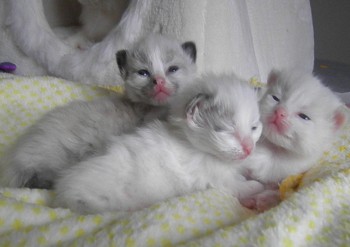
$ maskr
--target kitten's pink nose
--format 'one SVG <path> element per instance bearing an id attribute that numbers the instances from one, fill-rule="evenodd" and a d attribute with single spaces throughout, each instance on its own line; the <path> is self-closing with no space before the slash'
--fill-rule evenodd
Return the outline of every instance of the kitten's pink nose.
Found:
<path id="1" fill-rule="evenodd" d="M 287 113 L 285 109 L 281 107 L 278 107 L 275 111 L 275 115 L 277 119 L 285 119 L 283 118 L 287 117 Z"/>
<path id="2" fill-rule="evenodd" d="M 244 138 L 241 142 L 242 148 L 246 156 L 250 155 L 251 151 L 252 152 L 254 145 L 254 144 L 251 138 L 246 138 L 248 137 Z"/>
<path id="3" fill-rule="evenodd" d="M 153 83 L 156 85 L 164 85 L 166 81 L 165 81 L 164 77 L 159 76 L 155 76 L 154 79 Z"/>
<path id="4" fill-rule="evenodd" d="M 269 122 L 270 125 L 277 129 L 278 133 L 283 134 L 284 134 L 289 127 L 288 120 L 288 113 L 283 107 L 279 107 L 275 109 L 274 114 L 270 117 Z"/>

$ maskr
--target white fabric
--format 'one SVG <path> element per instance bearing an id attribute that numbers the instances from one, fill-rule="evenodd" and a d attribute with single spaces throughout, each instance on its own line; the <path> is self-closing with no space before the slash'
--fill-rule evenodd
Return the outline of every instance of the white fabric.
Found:
<path id="1" fill-rule="evenodd" d="M 312 71 L 314 58 L 313 53 L 313 32 L 310 5 L 308 0 L 266 0 L 262 1 L 250 0 L 219 0 L 215 1 L 209 0 L 153 0 L 153 6 L 144 24 L 150 31 L 158 22 L 162 25 L 164 32 L 175 36 L 183 41 L 192 40 L 196 42 L 198 49 L 198 64 L 200 72 L 209 71 L 221 72 L 226 71 L 234 71 L 245 79 L 255 76 L 262 81 L 266 81 L 268 73 L 272 67 L 300 67 L 308 71 Z M 0 52 L 0 61 L 13 61 L 19 66 L 17 74 L 32 75 L 39 75 L 47 73 L 31 59 L 23 60 L 23 54 L 12 44 L 16 42 L 11 39 L 11 34 L 3 32 L 4 28 L 4 13 L 1 13 Z M 4 12 L 5 1 L 0 1 L 0 11 Z M 66 75 L 58 75 L 64 78 Z M 50 12 L 45 14 L 49 16 Z M 115 63 L 114 59 L 111 63 Z"/>

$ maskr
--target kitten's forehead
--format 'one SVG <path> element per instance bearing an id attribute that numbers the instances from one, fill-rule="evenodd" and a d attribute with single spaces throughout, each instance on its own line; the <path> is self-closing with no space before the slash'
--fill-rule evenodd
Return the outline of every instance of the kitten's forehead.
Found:
<path id="1" fill-rule="evenodd" d="M 315 77 L 310 74 L 286 73 L 282 73 L 279 78 L 277 83 L 273 85 L 270 89 L 271 94 L 276 94 L 284 104 L 291 108 L 302 108 L 298 110 L 313 110 L 318 111 L 322 105 L 322 111 L 326 112 L 328 109 L 332 111 L 338 107 L 340 103 L 333 93 L 326 87 Z"/>
<path id="2" fill-rule="evenodd" d="M 164 64 L 171 63 L 177 57 L 181 57 L 184 52 L 181 47 L 179 43 L 166 37 L 159 35 L 149 35 L 137 45 L 133 55 L 136 59 L 139 64 L 147 64 L 152 66 L 156 70 L 161 70 Z"/>
<path id="3" fill-rule="evenodd" d="M 317 86 L 319 86 L 311 82 L 306 78 L 281 77 L 278 82 L 271 87 L 271 93 L 273 94 L 277 94 L 276 96 L 282 101 L 287 103 L 288 102 L 310 102 L 314 100 L 314 94 L 309 94 L 313 90 L 317 90 Z"/>
<path id="4" fill-rule="evenodd" d="M 254 91 L 246 82 L 241 81 L 236 78 L 229 77 L 224 79 L 220 83 L 224 85 L 219 88 L 215 101 L 215 103 L 219 105 L 223 108 L 226 113 L 234 119 L 236 123 L 249 124 L 253 122 L 259 121 L 259 112 L 256 93 Z"/>

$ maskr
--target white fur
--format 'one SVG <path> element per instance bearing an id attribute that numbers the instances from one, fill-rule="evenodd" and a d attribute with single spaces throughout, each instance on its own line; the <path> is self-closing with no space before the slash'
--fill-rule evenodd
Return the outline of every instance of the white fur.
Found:
<path id="1" fill-rule="evenodd" d="M 44 14 L 42 0 L 35 0 L 17 1 L 7 0 L 5 6 L 7 10 L 7 25 L 11 34 L 17 45 L 26 55 L 32 58 L 46 70 L 51 74 L 71 80 L 89 84 L 114 85 L 122 83 L 119 72 L 115 64 L 115 52 L 121 49 L 125 49 L 143 35 L 143 22 L 151 5 L 152 0 L 131 0 L 120 21 L 102 41 L 85 50 L 72 47 L 57 37 L 48 24 Z M 113 25 L 112 23 L 116 21 L 113 14 L 117 7 L 115 0 L 102 0 L 100 1 L 80 1 L 84 4 L 82 18 L 84 26 L 83 29 L 83 34 L 89 35 L 93 39 L 98 39 L 108 31 L 108 27 Z M 103 23 L 104 27 L 102 33 L 94 32 L 91 30 L 102 30 L 94 28 L 95 20 L 101 20 L 102 17 L 106 18 Z M 94 3 L 96 12 L 93 16 Z M 108 11 L 106 15 L 102 11 Z"/>
<path id="2" fill-rule="evenodd" d="M 58 171 L 90 156 L 101 153 L 106 147 L 106 141 L 110 135 L 122 133 L 131 129 L 137 125 L 142 117 L 141 112 L 137 113 L 128 103 L 122 101 L 116 97 L 105 97 L 91 102 L 79 101 L 75 101 L 66 106 L 56 108 L 43 116 L 39 121 L 28 129 L 24 135 L 19 138 L 14 146 L 10 149 L 5 157 L 2 161 L 2 183 L 7 186 L 14 187 L 20 187 L 24 186 L 31 187 L 36 185 L 27 183 L 34 175 L 38 176 L 35 182 L 40 183 L 40 187 L 50 187 L 50 184 L 45 184 L 49 181 L 51 182 L 57 175 Z"/>
<path id="3" fill-rule="evenodd" d="M 112 140 L 111 146 L 105 155 L 89 159 L 64 172 L 56 185 L 56 205 L 67 207 L 75 211 L 82 213 L 100 212 L 114 210 L 137 210 L 168 198 L 214 187 L 237 196 L 243 196 L 258 192 L 262 189 L 261 184 L 255 181 L 247 181 L 237 170 L 241 158 L 244 152 L 237 136 L 244 136 L 251 139 L 255 144 L 261 134 L 261 126 L 255 92 L 245 83 L 240 81 L 234 76 L 206 76 L 184 90 L 174 101 L 169 122 L 155 121 L 133 133 L 121 136 Z M 221 129 L 215 129 L 219 124 Z M 244 118 L 240 113 L 244 111 Z M 257 127 L 254 131 L 251 127 Z"/>

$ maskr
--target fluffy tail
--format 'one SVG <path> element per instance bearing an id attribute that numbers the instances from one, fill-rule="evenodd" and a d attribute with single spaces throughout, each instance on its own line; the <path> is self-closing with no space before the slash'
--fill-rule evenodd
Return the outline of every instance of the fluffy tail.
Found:
<path id="1" fill-rule="evenodd" d="M 115 54 L 117 50 L 126 48 L 143 34 L 143 24 L 151 6 L 153 0 L 131 0 L 119 23 L 102 42 L 96 44 L 89 49 L 83 51 L 71 47 L 62 41 L 54 34 L 47 21 L 44 12 L 42 0 L 34 0 L 18 1 L 8 0 L 8 15 L 7 22 L 14 40 L 19 48 L 28 56 L 33 58 L 39 64 L 45 68 L 50 74 L 70 80 L 77 81 L 87 84 L 102 85 L 112 85 L 121 84 L 121 79 L 118 68 L 115 61 Z"/>

